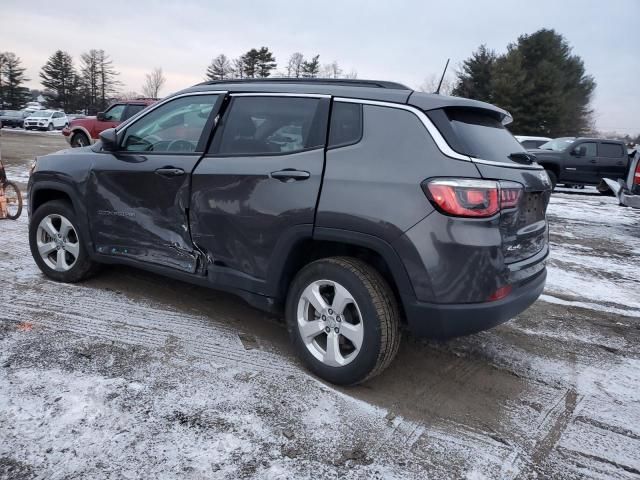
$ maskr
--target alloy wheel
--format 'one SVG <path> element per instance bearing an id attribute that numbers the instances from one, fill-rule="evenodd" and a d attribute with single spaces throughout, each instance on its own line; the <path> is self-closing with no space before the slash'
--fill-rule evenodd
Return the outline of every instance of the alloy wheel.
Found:
<path id="1" fill-rule="evenodd" d="M 80 247 L 78 235 L 74 227 L 70 221 L 62 215 L 56 214 L 50 214 L 43 218 L 38 226 L 36 236 L 36 241 L 39 254 L 46 265 L 53 270 L 60 272 L 65 272 L 70 270 L 74 266 L 78 259 Z"/>
<path id="2" fill-rule="evenodd" d="M 313 356 L 326 365 L 334 367 L 346 366 L 356 358 L 362 347 L 364 336 L 364 330 L 363 319 L 359 308 L 353 296 L 345 287 L 334 281 L 328 280 L 319 280 L 313 282 L 305 288 L 299 299 L 297 309 L 297 323 L 300 335 L 306 347 Z"/>

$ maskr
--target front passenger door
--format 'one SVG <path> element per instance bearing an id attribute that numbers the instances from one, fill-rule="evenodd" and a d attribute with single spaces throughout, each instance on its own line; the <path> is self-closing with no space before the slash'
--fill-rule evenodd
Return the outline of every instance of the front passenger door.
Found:
<path id="1" fill-rule="evenodd" d="M 190 181 L 192 172 L 203 153 L 214 124 L 214 119 L 223 95 L 208 93 L 180 96 L 158 105 L 117 133 L 119 148 L 114 152 L 103 151 L 95 157 L 88 183 L 89 215 L 90 225 L 96 251 L 100 254 L 115 257 L 123 257 L 194 273 L 197 266 L 197 258 L 190 236 L 188 220 Z"/>
<path id="2" fill-rule="evenodd" d="M 562 180 L 566 180 L 570 182 L 581 184 L 593 184 L 598 182 L 597 163 L 597 144 L 594 142 L 576 142 L 565 155 L 565 171 Z"/>

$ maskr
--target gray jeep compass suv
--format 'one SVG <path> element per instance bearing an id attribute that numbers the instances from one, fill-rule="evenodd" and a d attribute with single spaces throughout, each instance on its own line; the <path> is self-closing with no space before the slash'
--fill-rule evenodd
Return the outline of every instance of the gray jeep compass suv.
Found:
<path id="1" fill-rule="evenodd" d="M 506 111 L 483 102 L 416 92 L 393 82 L 354 80 L 273 80 L 213 82 L 198 85 L 164 99 L 115 128 L 102 132 L 100 143 L 39 157 L 30 180 L 30 247 L 36 263 L 47 276 L 58 281 L 77 282 L 94 273 L 99 264 L 128 264 L 184 281 L 236 293 L 257 308 L 284 313 L 293 344 L 308 367 L 323 379 L 339 384 L 357 384 L 377 374 L 389 364 L 398 350 L 402 324 L 418 335 L 447 337 L 480 331 L 512 318 L 535 301 L 545 285 L 548 235 L 545 213 L 551 186 L 546 173 L 503 126 L 511 119 Z"/>

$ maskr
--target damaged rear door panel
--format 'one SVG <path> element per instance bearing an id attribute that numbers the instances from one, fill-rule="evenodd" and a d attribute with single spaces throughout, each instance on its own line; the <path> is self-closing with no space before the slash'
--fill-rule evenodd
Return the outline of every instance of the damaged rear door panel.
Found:
<path id="1" fill-rule="evenodd" d="M 205 95 L 192 94 L 178 97 L 158 106 L 142 117 L 118 130 L 119 149 L 115 152 L 103 152 L 95 157 L 88 184 L 88 207 L 91 228 L 97 253 L 114 257 L 124 257 L 193 273 L 197 271 L 199 255 L 191 240 L 189 218 L 191 174 L 203 154 L 224 94 L 209 93 Z"/>

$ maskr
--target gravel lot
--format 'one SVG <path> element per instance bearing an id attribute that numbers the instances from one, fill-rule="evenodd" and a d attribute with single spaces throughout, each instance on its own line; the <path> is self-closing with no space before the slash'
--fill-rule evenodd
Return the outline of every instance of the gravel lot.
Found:
<path id="1" fill-rule="evenodd" d="M 587 189 L 554 193 L 549 212 L 552 248 L 547 288 L 542 298 L 519 317 L 490 331 L 444 343 L 419 340 L 405 334 L 398 359 L 385 373 L 362 386 L 344 389 L 327 385 L 308 374 L 294 357 L 280 319 L 267 317 L 234 297 L 127 268 L 106 268 L 99 277 L 78 285 L 57 284 L 44 278 L 32 261 L 28 248 L 26 215 L 14 222 L 0 221 L 0 447 L 0 478 L 20 479 L 173 478 L 582 478 L 640 478 L 640 212 L 618 207 L 614 199 Z M 0 142 L 9 177 L 24 184 L 32 157 L 67 146 L 61 136 L 4 130 Z"/>

